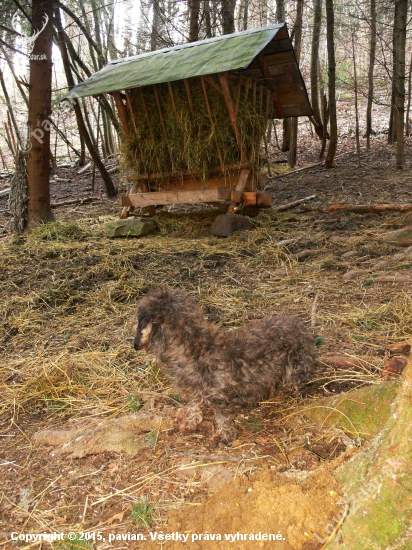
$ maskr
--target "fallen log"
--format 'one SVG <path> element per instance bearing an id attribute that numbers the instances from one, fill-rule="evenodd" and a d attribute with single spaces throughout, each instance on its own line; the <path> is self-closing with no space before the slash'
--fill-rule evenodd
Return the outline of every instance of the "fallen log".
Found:
<path id="1" fill-rule="evenodd" d="M 349 212 L 358 213 L 374 213 L 397 212 L 403 212 L 412 211 L 412 204 L 390 204 L 368 205 L 339 204 L 338 204 L 335 204 L 328 207 L 314 206 L 301 206 L 301 212 L 308 212 L 313 211 L 325 213 Z"/>
<path id="2" fill-rule="evenodd" d="M 76 204 L 83 205 L 81 204 L 89 203 L 95 201 L 99 201 L 101 198 L 98 196 L 91 196 L 93 197 L 88 197 L 76 199 L 72 199 L 64 201 L 53 203 L 50 204 L 51 208 L 55 208 Z"/>

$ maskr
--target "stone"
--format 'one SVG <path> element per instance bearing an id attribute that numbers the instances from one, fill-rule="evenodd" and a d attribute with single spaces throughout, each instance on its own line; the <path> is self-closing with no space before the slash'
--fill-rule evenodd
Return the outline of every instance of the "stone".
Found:
<path id="1" fill-rule="evenodd" d="M 385 241 L 386 242 L 397 246 L 408 247 L 412 245 L 412 225 L 410 225 L 395 231 L 386 236 Z"/>
<path id="2" fill-rule="evenodd" d="M 249 230 L 253 228 L 253 225 L 248 218 L 239 215 L 233 214 L 220 214 L 214 221 L 212 225 L 210 230 L 212 234 L 218 236 L 223 237 L 227 237 L 231 235 L 235 232 L 241 230 Z"/>
<path id="3" fill-rule="evenodd" d="M 109 222 L 106 225 L 106 236 L 110 238 L 127 237 L 142 237 L 155 231 L 157 227 L 153 219 L 137 218 L 128 218 L 126 219 L 120 219 Z"/>

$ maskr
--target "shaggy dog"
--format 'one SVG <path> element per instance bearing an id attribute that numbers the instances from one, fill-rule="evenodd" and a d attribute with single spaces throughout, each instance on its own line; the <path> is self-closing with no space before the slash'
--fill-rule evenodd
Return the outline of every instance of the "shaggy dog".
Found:
<path id="1" fill-rule="evenodd" d="M 291 389 L 303 388 L 314 368 L 315 347 L 314 341 L 298 318 L 286 315 L 270 316 L 251 322 L 240 330 L 224 331 L 205 320 L 202 311 L 193 300 L 182 290 L 162 287 L 148 293 L 137 303 L 137 324 L 134 346 L 136 350 L 144 348 L 153 353 L 161 363 L 169 380 L 187 405 L 179 411 L 177 420 L 181 431 L 194 431 L 203 419 L 201 405 L 205 404 L 214 411 L 216 429 L 214 442 L 230 443 L 237 436 L 234 420 L 236 413 L 272 396 L 276 389 L 281 386 Z"/>

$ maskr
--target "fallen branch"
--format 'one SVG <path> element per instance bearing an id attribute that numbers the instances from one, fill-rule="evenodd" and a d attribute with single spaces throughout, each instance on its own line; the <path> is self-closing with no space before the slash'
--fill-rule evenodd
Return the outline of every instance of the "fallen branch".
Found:
<path id="1" fill-rule="evenodd" d="M 321 160 L 321 161 L 289 172 L 280 174 L 270 177 L 272 178 L 267 178 L 270 180 L 284 178 L 302 171 L 310 169 L 319 166 L 323 165 L 323 160 Z M 335 156 L 335 159 L 348 154 L 352 154 L 356 152 L 356 149 L 355 151 L 345 152 Z"/>
<path id="2" fill-rule="evenodd" d="M 273 208 L 273 210 L 281 212 L 284 211 L 291 209 L 303 203 L 316 198 L 315 194 L 304 198 L 296 200 L 292 202 L 276 207 Z"/>
<path id="3" fill-rule="evenodd" d="M 72 199 L 55 203 L 51 203 L 51 208 L 58 208 L 58 207 L 76 204 L 82 205 L 81 204 L 89 203 L 95 201 L 99 201 L 101 197 L 95 196 L 91 196 L 93 197 L 87 197 L 79 199 Z"/>
<path id="4" fill-rule="evenodd" d="M 0 196 L 6 195 L 10 193 L 11 188 L 5 188 L 7 189 L 0 190 Z"/>
<path id="5" fill-rule="evenodd" d="M 369 205 L 336 204 L 327 207 L 315 206 L 302 206 L 301 209 L 302 212 L 314 211 L 326 213 L 334 213 L 343 211 L 357 213 L 374 213 L 397 212 L 401 212 L 412 211 L 412 204 L 391 204 Z"/>
<path id="6" fill-rule="evenodd" d="M 363 368 L 372 366 L 377 367 L 371 361 L 355 357 L 335 356 L 324 356 L 320 358 L 320 362 L 325 365 L 338 368 Z"/>

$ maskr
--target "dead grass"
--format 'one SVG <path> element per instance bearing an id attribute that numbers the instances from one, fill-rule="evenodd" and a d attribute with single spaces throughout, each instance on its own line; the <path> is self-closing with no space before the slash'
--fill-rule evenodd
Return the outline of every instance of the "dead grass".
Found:
<path id="1" fill-rule="evenodd" d="M 173 407 L 175 397 L 152 358 L 131 349 L 134 309 L 137 298 L 159 284 L 184 287 L 202 305 L 208 318 L 226 328 L 240 327 L 251 319 L 280 311 L 300 315 L 308 325 L 314 320 L 314 332 L 324 340 L 319 352 L 365 358 L 364 367 L 339 370 L 322 365 L 304 403 L 310 403 L 325 395 L 360 385 L 378 383 L 380 370 L 385 360 L 385 345 L 409 337 L 412 320 L 412 301 L 407 285 L 375 282 L 364 284 L 364 279 L 347 282 L 341 277 L 346 270 L 370 264 L 395 251 L 379 239 L 391 226 L 391 214 L 382 218 L 342 214 L 321 225 L 318 215 L 266 212 L 253 221 L 256 230 L 237 234 L 224 240 L 209 236 L 206 231 L 217 212 L 208 209 L 201 214 L 162 213 L 158 218 L 159 232 L 140 240 L 107 240 L 104 236 L 105 218 L 51 224 L 1 244 L 0 265 L 0 343 L 2 354 L 0 366 L 0 420 L 5 443 L 2 460 L 11 462 L 10 469 L 22 485 L 23 471 L 47 471 L 47 475 L 32 483 L 33 498 L 42 493 L 35 507 L 22 508 L 17 489 L 4 490 L 3 499 L 10 522 L 19 517 L 31 528 L 52 530 L 61 523 L 65 530 L 110 529 L 110 517 L 126 509 L 143 493 L 149 495 L 156 523 L 164 520 L 169 509 L 185 502 L 198 503 L 205 489 L 200 480 L 204 465 L 216 461 L 237 464 L 237 472 L 252 471 L 265 461 L 277 467 L 287 464 L 288 448 L 304 444 L 307 432 L 324 461 L 344 450 L 339 433 L 283 420 L 294 412 L 302 400 L 281 395 L 240 421 L 241 435 L 237 447 L 210 453 L 206 446 L 211 423 L 206 432 L 174 440 L 162 438 L 138 458 L 138 464 L 117 456 L 116 465 L 101 472 L 98 483 L 93 474 L 101 465 L 84 459 L 82 479 L 87 479 L 88 502 L 79 497 L 86 487 L 77 483 L 67 486 L 57 475 L 67 466 L 33 456 L 29 435 L 41 427 L 95 415 L 113 417 L 132 410 L 135 403 L 153 402 L 160 407 Z M 404 262 L 390 268 L 402 275 L 412 266 Z M 131 519 L 116 522 L 116 529 L 132 530 Z M 305 248 L 314 251 L 303 261 L 297 261 L 296 254 Z M 330 237 L 337 234 L 347 237 L 345 242 L 331 242 Z M 280 240 L 295 238 L 289 246 L 276 246 Z M 341 257 L 348 250 L 356 251 L 349 261 Z M 76 471 L 80 463 L 66 465 Z"/>

